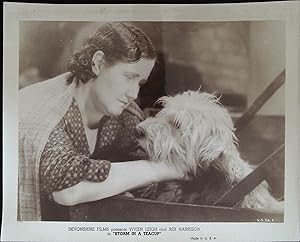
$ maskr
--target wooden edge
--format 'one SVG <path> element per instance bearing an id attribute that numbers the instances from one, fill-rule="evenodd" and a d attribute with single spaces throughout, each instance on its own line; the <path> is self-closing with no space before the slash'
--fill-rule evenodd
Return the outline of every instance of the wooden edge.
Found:
<path id="1" fill-rule="evenodd" d="M 88 217 L 86 221 L 129 222 L 266 222 L 279 223 L 284 221 L 283 214 L 277 213 L 273 211 L 269 211 L 253 209 L 221 207 L 203 205 L 172 203 L 164 203 L 145 199 L 135 198 L 131 198 L 118 195 L 114 197 L 91 203 L 89 207 Z"/>
<path id="2" fill-rule="evenodd" d="M 223 195 L 220 199 L 216 201 L 215 205 L 218 206 L 222 206 L 220 205 L 232 207 L 234 206 L 239 202 L 257 186 L 264 180 L 268 178 L 267 177 L 266 173 L 267 169 L 275 164 L 278 164 L 279 162 L 283 162 L 284 158 L 284 144 L 279 147 L 270 155 L 252 172 L 240 182 L 235 186 Z"/>
<path id="3" fill-rule="evenodd" d="M 285 70 L 283 70 L 263 91 L 255 100 L 253 103 L 243 115 L 235 122 L 236 134 L 238 134 L 243 128 L 247 126 L 254 116 L 259 110 L 285 82 Z"/>

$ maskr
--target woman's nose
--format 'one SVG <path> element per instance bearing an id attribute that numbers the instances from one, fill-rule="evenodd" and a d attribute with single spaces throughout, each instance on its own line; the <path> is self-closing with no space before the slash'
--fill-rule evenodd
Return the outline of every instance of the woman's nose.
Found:
<path id="1" fill-rule="evenodd" d="M 135 85 L 135 86 L 130 87 L 127 93 L 127 95 L 130 99 L 134 100 L 138 97 L 139 89 L 140 89 L 139 85 Z"/>

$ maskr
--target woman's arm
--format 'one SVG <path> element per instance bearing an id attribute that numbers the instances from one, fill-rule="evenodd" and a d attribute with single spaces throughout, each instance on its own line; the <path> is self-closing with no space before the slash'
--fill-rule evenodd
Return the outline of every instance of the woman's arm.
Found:
<path id="1" fill-rule="evenodd" d="M 83 181 L 71 187 L 52 193 L 54 201 L 60 204 L 67 206 L 75 205 L 81 203 L 94 201 L 106 198 L 136 188 L 155 182 L 178 179 L 183 179 L 185 174 L 174 167 L 170 166 L 163 162 L 155 162 L 140 160 L 138 161 L 123 162 L 117 163 L 112 163 L 107 179 L 101 182 L 95 182 Z"/>
<path id="2" fill-rule="evenodd" d="M 41 156 L 40 163 L 40 182 L 41 192 L 45 193 L 49 195 L 54 191 L 62 190 L 75 185 L 84 180 L 92 182 L 100 182 L 106 179 L 108 175 L 110 167 L 110 161 L 98 159 L 97 160 L 89 158 L 87 152 L 83 152 L 84 146 L 75 148 L 70 136 L 65 130 L 64 124 L 64 120 L 62 120 L 51 133 L 46 144 Z M 76 139 L 81 138 L 77 132 Z M 81 152 L 77 151 L 81 149 Z M 81 153 L 86 153 L 85 155 Z M 81 141 L 82 143 L 82 136 Z"/>

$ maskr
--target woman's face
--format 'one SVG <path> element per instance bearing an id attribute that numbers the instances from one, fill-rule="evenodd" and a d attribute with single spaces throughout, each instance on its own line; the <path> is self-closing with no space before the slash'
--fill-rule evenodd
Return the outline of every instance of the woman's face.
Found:
<path id="1" fill-rule="evenodd" d="M 107 115 L 113 116 L 120 115 L 122 112 L 130 102 L 137 98 L 139 90 L 141 85 L 145 83 L 149 76 L 154 66 L 155 60 L 150 60 L 142 58 L 138 62 L 132 63 L 119 63 L 111 66 L 107 66 L 103 65 L 100 73 L 96 79 L 91 84 L 91 88 L 90 97 L 97 111 L 102 114 Z"/>

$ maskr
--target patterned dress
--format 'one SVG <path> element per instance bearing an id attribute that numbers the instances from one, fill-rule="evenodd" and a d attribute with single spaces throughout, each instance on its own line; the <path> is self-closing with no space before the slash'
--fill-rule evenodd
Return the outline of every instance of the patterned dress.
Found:
<path id="1" fill-rule="evenodd" d="M 90 153 L 83 123 L 77 102 L 74 98 L 67 112 L 51 133 L 42 154 L 40 162 L 40 190 L 43 203 L 42 209 L 54 205 L 53 210 L 58 209 L 63 206 L 56 204 L 49 205 L 49 201 L 53 201 L 52 194 L 53 191 L 59 191 L 69 187 L 73 186 L 82 181 L 100 182 L 105 180 L 109 174 L 111 162 L 134 160 L 143 158 L 136 152 L 137 146 L 134 129 L 141 119 L 129 111 L 125 109 L 121 115 L 117 117 L 104 116 L 99 123 L 96 145 L 93 154 Z"/>

